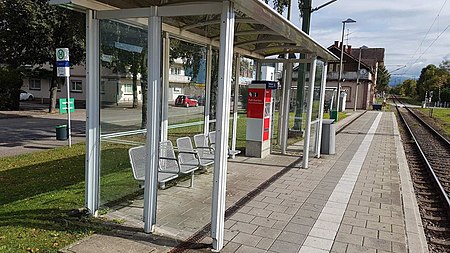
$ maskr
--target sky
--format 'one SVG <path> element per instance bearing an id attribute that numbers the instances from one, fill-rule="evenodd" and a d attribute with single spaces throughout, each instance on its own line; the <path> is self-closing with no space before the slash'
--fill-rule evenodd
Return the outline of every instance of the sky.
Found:
<path id="1" fill-rule="evenodd" d="M 346 29 L 344 43 L 349 43 L 354 49 L 364 45 L 372 48 L 377 47 L 385 48 L 385 64 L 392 77 L 399 76 L 418 77 L 422 68 L 430 64 L 438 65 L 445 59 L 450 60 L 450 0 L 339 0 L 313 13 L 311 19 L 311 29 L 310 34 L 314 40 L 327 47 L 332 45 L 335 40 L 340 41 L 342 34 L 342 21 L 351 18 L 357 21 L 356 23 L 346 24 Z M 297 1 L 293 0 L 294 5 L 293 12 L 293 22 L 300 27 L 300 23 Z M 313 8 L 328 2 L 328 0 L 312 0 Z"/>

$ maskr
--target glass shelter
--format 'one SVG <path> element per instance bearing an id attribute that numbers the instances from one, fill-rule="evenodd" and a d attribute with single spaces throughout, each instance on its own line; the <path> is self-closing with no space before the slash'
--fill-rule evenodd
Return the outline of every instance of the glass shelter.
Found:
<path id="1" fill-rule="evenodd" d="M 181 88 L 170 84 L 170 75 L 180 73 L 176 68 L 170 70 L 170 41 L 176 39 L 202 46 L 205 62 L 205 82 L 203 87 L 189 93 L 204 92 L 205 103 L 201 110 L 183 111 L 182 115 L 193 120 L 192 124 L 200 119 L 205 121 L 194 131 L 208 133 L 210 129 L 210 109 L 214 109 L 215 146 L 213 172 L 211 176 L 211 234 L 214 249 L 219 250 L 223 248 L 228 150 L 231 98 L 233 78 L 233 61 L 241 56 L 253 59 L 256 63 L 256 78 L 260 77 L 262 63 L 271 61 L 284 63 L 287 67 L 299 61 L 310 65 L 309 83 L 306 93 L 307 108 L 303 158 L 303 167 L 307 168 L 310 155 L 319 155 L 321 117 L 323 113 L 323 94 L 326 77 L 326 62 L 337 59 L 334 55 L 260 0 L 236 0 L 194 1 L 173 0 L 131 1 L 107 0 L 52 0 L 51 3 L 59 5 L 86 13 L 87 36 L 86 57 L 87 98 L 86 133 L 86 189 L 85 204 L 91 214 L 97 215 L 100 205 L 110 201 L 109 197 L 119 192 L 125 197 L 133 193 L 129 181 L 119 181 L 120 173 L 125 173 L 122 164 L 115 162 L 116 157 L 127 156 L 127 148 L 143 146 L 142 158 L 145 165 L 144 179 L 143 210 L 144 231 L 150 234 L 154 231 L 157 219 L 158 189 L 158 169 L 161 165 L 159 159 L 163 151 L 159 143 L 168 139 L 176 121 L 176 113 L 169 104 L 170 97 Z M 307 55 L 307 59 L 266 59 L 270 56 L 290 53 L 302 53 Z M 287 69 L 286 80 L 291 76 L 292 70 Z M 233 143 L 237 136 L 232 129 Z M 283 94 L 281 104 L 287 98 Z M 235 113 L 232 121 L 238 120 Z M 211 93 L 213 85 L 216 91 Z M 236 122 L 231 125 L 236 129 Z"/>

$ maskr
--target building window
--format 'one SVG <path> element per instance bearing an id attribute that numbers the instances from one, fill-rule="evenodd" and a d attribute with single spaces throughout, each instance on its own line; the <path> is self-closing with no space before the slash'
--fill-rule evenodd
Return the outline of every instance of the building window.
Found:
<path id="1" fill-rule="evenodd" d="M 329 64 L 328 68 L 328 72 L 333 72 L 334 68 L 334 64 Z"/>
<path id="2" fill-rule="evenodd" d="M 180 75 L 181 70 L 179 69 L 181 68 L 171 68 L 170 71 L 172 72 L 169 72 L 173 75 Z"/>
<path id="3" fill-rule="evenodd" d="M 29 89 L 32 90 L 41 90 L 41 80 L 39 79 L 30 79 L 29 85 Z"/>
<path id="4" fill-rule="evenodd" d="M 133 89 L 132 84 L 124 84 L 123 87 L 124 94 L 133 94 Z"/>
<path id="5" fill-rule="evenodd" d="M 83 91 L 82 86 L 82 81 L 71 81 L 71 91 L 76 92 L 81 92 Z"/>

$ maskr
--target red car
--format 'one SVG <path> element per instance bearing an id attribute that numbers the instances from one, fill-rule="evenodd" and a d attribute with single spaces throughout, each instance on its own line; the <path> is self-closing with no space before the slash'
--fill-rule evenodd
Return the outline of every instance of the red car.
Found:
<path id="1" fill-rule="evenodd" d="M 192 106 L 194 107 L 198 106 L 198 102 L 195 98 L 195 96 L 192 96 L 180 95 L 176 98 L 175 102 L 175 106 L 179 106 L 188 107 Z"/>

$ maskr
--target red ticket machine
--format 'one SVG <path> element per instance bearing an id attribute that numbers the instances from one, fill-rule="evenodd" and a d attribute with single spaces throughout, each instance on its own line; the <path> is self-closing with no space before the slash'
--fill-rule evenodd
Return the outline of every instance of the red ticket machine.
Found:
<path id="1" fill-rule="evenodd" d="M 246 156 L 262 158 L 266 157 L 270 152 L 270 144 L 271 129 L 273 100 L 272 95 L 272 90 L 277 88 L 278 83 L 273 81 L 252 81 L 248 88 L 247 120 L 246 137 Z"/>

